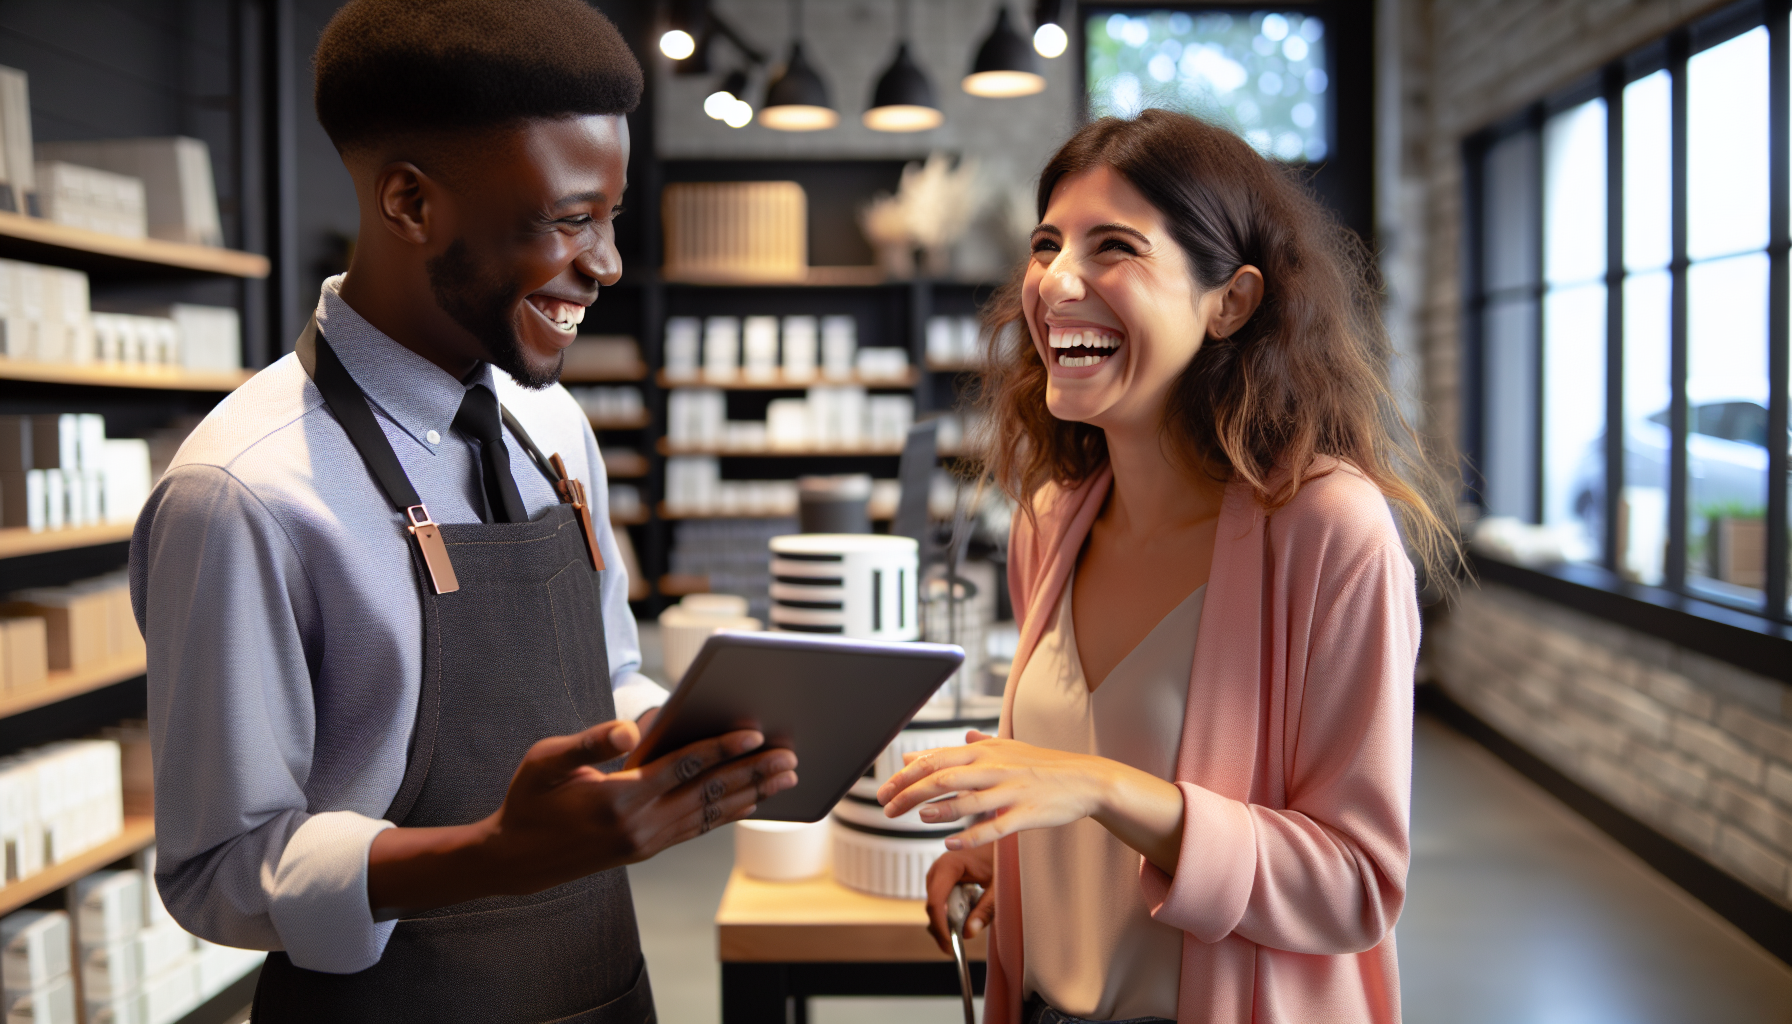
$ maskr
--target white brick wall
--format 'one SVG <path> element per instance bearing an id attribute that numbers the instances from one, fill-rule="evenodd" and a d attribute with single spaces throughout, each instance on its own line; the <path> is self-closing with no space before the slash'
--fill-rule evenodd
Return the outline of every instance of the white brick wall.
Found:
<path id="1" fill-rule="evenodd" d="M 1427 671 L 1452 697 L 1520 745 L 1640 820 L 1675 839 L 1779 903 L 1792 909 L 1792 688 L 1647 636 L 1497 584 L 1465 591 L 1459 604 L 1439 619 L 1427 639 Z"/>

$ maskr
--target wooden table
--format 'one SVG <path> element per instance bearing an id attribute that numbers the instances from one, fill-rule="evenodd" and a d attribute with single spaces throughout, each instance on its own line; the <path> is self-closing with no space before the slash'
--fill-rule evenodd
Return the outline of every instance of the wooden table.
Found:
<path id="1" fill-rule="evenodd" d="M 923 902 L 880 898 L 842 887 L 829 875 L 806 881 L 781 883 L 754 880 L 735 869 L 715 916 L 722 973 L 722 1024 L 806 1023 L 809 996 L 922 995 L 959 996 L 959 984 L 953 959 L 940 951 L 927 931 Z M 982 993 L 988 936 L 980 935 L 967 944 L 976 992 Z"/>

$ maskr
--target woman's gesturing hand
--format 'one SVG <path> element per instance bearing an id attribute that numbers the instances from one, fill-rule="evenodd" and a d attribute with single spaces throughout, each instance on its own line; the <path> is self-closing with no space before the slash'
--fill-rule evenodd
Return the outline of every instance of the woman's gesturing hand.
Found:
<path id="1" fill-rule="evenodd" d="M 905 755 L 906 767 L 884 783 L 877 794 L 887 816 L 896 817 L 920 805 L 922 821 L 945 822 L 972 815 L 988 816 L 945 842 L 949 850 L 969 850 L 1027 829 L 1052 828 L 1089 816 L 1168 873 L 1174 873 L 1181 842 L 1183 797 L 1173 784 L 1115 760 L 1038 747 L 973 731 L 967 734 L 967 745 Z"/>

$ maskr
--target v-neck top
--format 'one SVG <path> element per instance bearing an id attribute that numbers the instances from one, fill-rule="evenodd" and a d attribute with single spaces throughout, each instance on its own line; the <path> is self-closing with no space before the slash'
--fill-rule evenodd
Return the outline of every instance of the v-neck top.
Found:
<path id="1" fill-rule="evenodd" d="M 1184 932 L 1151 919 L 1139 883 L 1140 855 L 1091 818 L 1063 826 L 1019 833 L 1024 970 L 1023 999 L 1037 995 L 1061 1012 L 1097 1021 L 1151 1016 L 1176 1019 Z M 1081 665 L 1072 612 L 1074 577 L 1066 585 L 1052 626 L 1045 632 L 1017 682 L 1012 718 L 1014 738 L 1032 745 L 1114 759 L 1169 781 L 1174 774 L 1206 585 L 1198 588 L 1163 618 L 1091 693 Z"/>

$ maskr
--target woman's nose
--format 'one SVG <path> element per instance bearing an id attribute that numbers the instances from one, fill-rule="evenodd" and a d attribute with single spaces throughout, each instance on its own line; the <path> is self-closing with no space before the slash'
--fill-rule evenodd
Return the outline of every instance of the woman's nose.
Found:
<path id="1" fill-rule="evenodd" d="M 1086 288 L 1074 262 L 1067 253 L 1061 252 L 1048 267 L 1040 286 L 1040 296 L 1049 305 L 1077 301 L 1085 297 Z"/>

